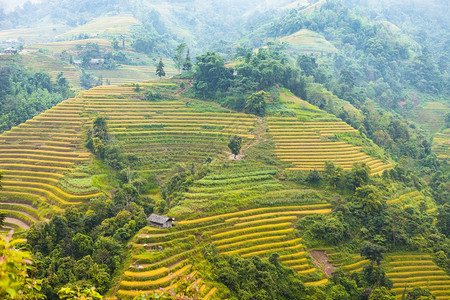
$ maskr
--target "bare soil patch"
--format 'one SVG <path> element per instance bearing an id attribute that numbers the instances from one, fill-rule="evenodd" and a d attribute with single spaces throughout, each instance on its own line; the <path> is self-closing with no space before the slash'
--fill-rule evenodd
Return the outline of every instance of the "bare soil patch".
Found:
<path id="1" fill-rule="evenodd" d="M 309 252 L 310 256 L 311 256 L 316 267 L 321 270 L 325 273 L 327 277 L 331 277 L 333 272 L 337 269 L 329 262 L 329 259 L 325 251 L 321 251 L 315 250 Z"/>

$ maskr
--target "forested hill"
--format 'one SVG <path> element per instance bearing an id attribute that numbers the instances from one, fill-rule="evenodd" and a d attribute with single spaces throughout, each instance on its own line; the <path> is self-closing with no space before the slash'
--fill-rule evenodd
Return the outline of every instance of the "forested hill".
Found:
<path id="1" fill-rule="evenodd" d="M 307 1 L 293 1 L 289 0 L 277 1 L 265 1 L 263 5 L 258 1 L 205 1 L 179 1 L 175 0 L 167 1 L 138 1 L 134 0 L 116 1 L 94 1 L 81 0 L 75 1 L 60 0 L 56 1 L 46 1 L 35 3 L 28 2 L 12 11 L 6 13 L 0 10 L 0 30 L 6 30 L 28 28 L 35 26 L 49 27 L 50 31 L 49 35 L 61 40 L 72 39 L 71 35 L 61 37 L 61 34 L 83 25 L 101 16 L 131 15 L 139 20 L 139 24 L 133 29 L 133 39 L 139 38 L 144 43 L 148 44 L 147 54 L 156 53 L 160 55 L 172 55 L 173 47 L 180 43 L 185 42 L 194 50 L 199 53 L 205 50 L 213 50 L 224 53 L 230 53 L 234 42 L 243 34 L 247 33 L 260 24 L 264 24 L 280 11 L 283 11 L 289 7 L 296 7 L 306 5 Z M 28 37 L 24 34 L 23 38 L 26 43 Z"/>
<path id="2" fill-rule="evenodd" d="M 366 0 L 362 6 L 351 0 L 291 1 L 128 0 L 124 1 L 46 0 L 0 13 L 0 263 L 0 299 L 17 300 L 110 299 L 141 300 L 158 299 L 251 300 L 450 300 L 450 121 L 448 64 L 444 52 L 448 34 L 445 16 L 436 12 L 438 22 L 427 24 L 409 19 L 420 14 L 421 6 L 386 5 L 386 9 Z M 445 2 L 435 0 L 419 20 L 431 19 L 436 9 L 445 9 Z"/>
<path id="3" fill-rule="evenodd" d="M 409 38 L 406 31 L 399 30 L 394 24 L 382 20 L 372 21 L 364 12 L 351 10 L 338 1 L 320 1 L 315 6 L 313 11 L 309 8 L 293 10 L 257 32 L 257 35 L 264 35 L 274 38 L 278 38 L 290 35 L 300 30 L 305 29 L 322 34 L 324 38 L 338 48 L 339 52 L 329 58 L 325 57 L 321 60 L 333 76 L 336 81 L 344 82 L 350 89 L 338 91 L 332 84 L 326 74 L 316 74 L 315 79 L 322 83 L 327 82 L 327 86 L 338 95 L 354 104 L 365 101 L 365 97 L 370 98 L 384 107 L 398 111 L 409 111 L 417 105 L 417 101 L 423 101 L 431 98 L 442 99 L 449 96 L 449 85 L 448 68 L 444 62 L 445 51 L 440 53 L 430 51 L 430 45 L 425 41 L 420 41 Z M 420 31 L 422 27 L 416 26 L 415 30 Z M 445 44 L 445 34 L 443 38 Z M 307 75 L 312 75 L 310 71 Z"/>

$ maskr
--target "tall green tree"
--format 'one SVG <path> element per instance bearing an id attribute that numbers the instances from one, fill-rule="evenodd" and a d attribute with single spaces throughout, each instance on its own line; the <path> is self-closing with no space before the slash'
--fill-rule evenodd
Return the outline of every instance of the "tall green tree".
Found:
<path id="1" fill-rule="evenodd" d="M 235 135 L 233 136 L 232 136 L 228 144 L 228 146 L 230 150 L 235 156 L 236 159 L 236 157 L 240 152 L 242 145 L 242 137 Z"/>
<path id="2" fill-rule="evenodd" d="M 225 67 L 224 59 L 219 55 L 213 52 L 207 52 L 207 53 L 197 57 L 196 60 L 194 80 L 194 86 L 197 91 L 202 92 L 204 97 L 208 94 L 214 95 L 217 91 L 225 91 L 232 85 L 233 81 L 233 69 Z"/>
<path id="3" fill-rule="evenodd" d="M 378 188 L 372 185 L 366 185 L 355 189 L 355 195 L 356 201 L 362 206 L 362 210 L 368 213 L 374 213 L 379 212 L 382 208 L 381 194 Z"/>
<path id="4" fill-rule="evenodd" d="M 246 104 L 245 109 L 247 112 L 262 116 L 265 114 L 266 103 L 265 98 L 266 92 L 264 91 L 258 91 L 260 92 L 252 93 L 248 98 Z"/>
<path id="5" fill-rule="evenodd" d="M 174 62 L 180 74 L 183 67 L 185 62 L 185 53 L 187 46 L 185 43 L 181 43 L 175 50 L 175 54 L 173 58 Z"/>
<path id="6" fill-rule="evenodd" d="M 118 50 L 119 48 L 119 40 L 118 42 L 117 38 L 114 38 L 112 42 L 111 41 L 111 46 L 114 50 Z"/>
<path id="7" fill-rule="evenodd" d="M 158 65 L 156 69 L 156 74 L 161 80 L 161 77 L 165 77 L 166 73 L 164 69 L 164 64 L 162 60 L 162 59 L 161 57 Z"/>
<path id="8" fill-rule="evenodd" d="M 442 233 L 448 237 L 450 237 L 450 204 L 448 203 L 447 203 L 442 206 L 440 206 L 437 210 L 438 213 L 436 217 L 436 226 Z"/>
<path id="9" fill-rule="evenodd" d="M 192 65 L 193 67 L 190 56 L 190 52 L 188 48 L 187 50 L 186 57 L 183 64 L 183 69 L 184 71 L 188 71 L 188 72 L 192 70 Z"/>
<path id="10" fill-rule="evenodd" d="M 33 260 L 30 252 L 21 250 L 17 245 L 26 242 L 22 239 L 13 239 L 12 231 L 6 236 L 0 235 L 0 298 L 7 300 L 19 299 L 32 300 L 43 299 L 45 298 L 40 292 L 42 281 L 31 278 L 27 271 L 33 263 Z"/>
<path id="11" fill-rule="evenodd" d="M 360 249 L 360 253 L 361 257 L 363 257 L 371 261 L 371 262 L 372 267 L 376 261 L 378 267 L 384 258 L 383 253 L 387 250 L 383 247 L 373 244 L 369 242 L 365 242 L 364 246 Z"/>
<path id="12" fill-rule="evenodd" d="M 370 178 L 370 167 L 368 166 L 363 162 L 358 162 L 353 164 L 353 166 L 351 170 L 348 174 L 347 182 L 351 189 L 356 190 L 356 188 L 360 187 L 368 183 Z"/>

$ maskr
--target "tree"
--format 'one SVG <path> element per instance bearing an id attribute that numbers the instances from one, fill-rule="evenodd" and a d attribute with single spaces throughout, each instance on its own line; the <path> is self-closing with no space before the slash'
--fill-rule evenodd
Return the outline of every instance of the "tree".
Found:
<path id="1" fill-rule="evenodd" d="M 186 57 L 184 61 L 183 68 L 184 71 L 188 71 L 188 72 L 192 70 L 192 65 L 193 67 L 190 56 L 190 52 L 188 48 L 187 52 Z"/>
<path id="2" fill-rule="evenodd" d="M 233 136 L 232 136 L 228 144 L 228 146 L 230 150 L 235 156 L 235 158 L 240 153 L 242 141 L 242 137 L 235 135 Z"/>
<path id="3" fill-rule="evenodd" d="M 348 174 L 347 184 L 354 190 L 357 188 L 367 184 L 370 178 L 370 167 L 368 166 L 364 163 L 359 162 L 354 164 L 351 170 Z"/>
<path id="4" fill-rule="evenodd" d="M 117 39 L 115 37 L 111 43 L 111 45 L 114 50 L 118 50 L 119 48 L 119 43 Z"/>
<path id="5" fill-rule="evenodd" d="M 108 129 L 106 121 L 106 118 L 102 116 L 99 116 L 94 119 L 93 124 L 91 129 L 88 133 L 88 139 L 87 137 L 86 147 L 90 149 L 94 154 L 99 154 L 101 158 L 104 156 L 105 148 L 107 143 L 108 135 Z"/>
<path id="6" fill-rule="evenodd" d="M 162 60 L 162 59 L 161 57 L 158 65 L 156 69 L 156 74 L 161 80 L 161 77 L 165 77 L 166 74 L 164 70 L 164 64 Z"/>
<path id="7" fill-rule="evenodd" d="M 194 81 L 194 86 L 196 90 L 202 92 L 204 98 L 208 92 L 212 94 L 216 93 L 218 91 L 225 91 L 231 86 L 233 79 L 233 68 L 226 68 L 223 58 L 219 55 L 213 52 L 207 52 L 207 53 L 197 57 L 196 59 Z"/>
<path id="8" fill-rule="evenodd" d="M 436 217 L 437 221 L 436 222 L 436 226 L 442 233 L 448 237 L 450 237 L 450 204 L 448 203 L 447 203 L 442 206 L 440 206 L 437 210 L 438 213 Z"/>
<path id="9" fill-rule="evenodd" d="M 322 178 L 319 172 L 315 169 L 314 170 L 310 170 L 305 180 L 306 181 L 311 184 L 319 184 L 322 179 Z"/>
<path id="10" fill-rule="evenodd" d="M 309 76 L 314 76 L 315 72 L 318 67 L 317 62 L 316 64 L 316 59 L 313 55 L 313 54 L 308 55 L 302 54 L 297 57 L 297 66 L 300 67 L 304 74 L 304 75 Z"/>
<path id="11" fill-rule="evenodd" d="M 384 257 L 383 256 L 383 252 L 386 252 L 386 248 L 373 244 L 369 242 L 365 242 L 364 246 L 360 249 L 360 255 L 365 258 L 371 261 L 372 268 L 375 262 L 376 262 L 378 266 L 379 266 Z"/>
<path id="12" fill-rule="evenodd" d="M 125 49 L 125 40 L 126 36 L 125 35 L 121 35 L 120 37 L 122 41 L 122 49 Z"/>
<path id="13" fill-rule="evenodd" d="M 99 300 L 104 298 L 99 294 L 99 293 L 95 291 L 95 287 L 86 287 L 82 288 L 78 287 L 74 289 L 73 289 L 69 287 L 63 287 L 58 291 L 58 295 L 60 299 L 68 299 L 89 300 Z"/>
<path id="14" fill-rule="evenodd" d="M 340 166 L 336 167 L 332 161 L 326 161 L 325 164 L 325 172 L 326 178 L 329 184 L 335 188 L 341 183 L 344 173 L 344 169 Z"/>
<path id="15" fill-rule="evenodd" d="M 97 85 L 97 81 L 93 75 L 89 73 L 86 73 L 83 69 L 80 78 L 81 86 L 86 89 L 89 89 Z"/>
<path id="16" fill-rule="evenodd" d="M 431 300 L 436 299 L 435 296 L 432 295 L 428 289 L 423 289 L 419 287 L 415 287 L 415 288 L 407 293 L 407 295 L 406 300 Z"/>
<path id="17" fill-rule="evenodd" d="M 184 67 L 185 59 L 184 53 L 187 47 L 188 46 L 184 43 L 181 43 L 175 50 L 175 54 L 174 59 L 173 57 L 176 66 L 179 72 L 180 74 L 181 72 L 181 68 Z"/>
<path id="18" fill-rule="evenodd" d="M 369 297 L 369 300 L 395 300 L 396 298 L 393 293 L 391 293 L 386 287 L 382 287 L 380 288 L 374 289 Z"/>
<path id="19" fill-rule="evenodd" d="M 366 185 L 355 189 L 357 190 L 355 192 L 355 197 L 358 203 L 362 205 L 363 212 L 364 211 L 368 213 L 371 213 L 380 211 L 382 207 L 381 196 L 380 191 L 375 186 L 371 185 Z"/>
<path id="20" fill-rule="evenodd" d="M 261 116 L 265 114 L 265 110 L 266 104 L 265 98 L 266 92 L 264 91 L 259 91 L 261 92 L 254 93 L 249 96 L 246 102 L 246 104 L 245 108 L 247 112 L 256 114 L 257 115 L 261 115 Z"/>
<path id="21" fill-rule="evenodd" d="M 40 292 L 42 281 L 31 278 L 28 274 L 27 271 L 33 262 L 31 255 L 28 251 L 23 251 L 17 248 L 17 245 L 26 241 L 22 239 L 12 239 L 13 231 L 10 231 L 7 236 L 0 235 L 0 299 L 43 299 L 43 296 Z"/>

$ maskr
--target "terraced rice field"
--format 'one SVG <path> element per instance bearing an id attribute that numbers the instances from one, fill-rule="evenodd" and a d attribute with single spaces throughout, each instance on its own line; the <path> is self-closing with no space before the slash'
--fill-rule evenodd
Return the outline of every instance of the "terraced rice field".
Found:
<path id="1" fill-rule="evenodd" d="M 82 93 L 77 98 L 85 104 L 86 111 L 106 116 L 110 132 L 123 142 L 126 151 L 146 160 L 149 165 L 163 168 L 171 165 L 175 162 L 184 161 L 203 161 L 207 158 L 222 154 L 226 148 L 230 135 L 237 135 L 242 136 L 244 140 L 253 139 L 254 135 L 250 132 L 254 127 L 256 120 L 254 116 L 236 113 L 210 113 L 198 112 L 187 103 L 179 100 L 147 101 L 140 100 L 131 86 L 101 86 Z M 175 84 L 162 82 L 159 84 L 168 86 Z"/>
<path id="2" fill-rule="evenodd" d="M 2 41 L 22 39 L 24 44 L 36 43 L 48 41 L 53 39 L 57 35 L 67 31 L 70 27 L 66 25 L 56 24 L 50 24 L 46 25 L 43 25 L 26 28 L 20 28 L 0 31 L 0 45 Z"/>
<path id="3" fill-rule="evenodd" d="M 151 79 L 157 79 L 156 72 L 156 66 L 151 65 L 147 66 L 143 66 L 121 65 L 117 69 L 113 70 L 91 70 L 90 72 L 97 76 L 102 76 L 104 81 L 109 80 L 111 84 L 116 85 L 145 81 Z M 172 61 L 164 60 L 165 66 L 166 77 L 172 76 L 177 74 L 179 72 L 172 65 Z"/>
<path id="4" fill-rule="evenodd" d="M 90 153 L 83 148 L 82 128 L 89 118 L 81 117 L 85 105 L 78 99 L 69 99 L 57 105 L 51 109 L 0 135 L 0 169 L 4 176 L 2 182 L 3 188 L 0 192 L 0 209 L 7 212 L 7 227 L 18 229 L 27 229 L 32 223 L 41 221 L 63 207 L 80 204 L 88 199 L 100 195 L 94 191 L 90 190 L 86 192 L 80 190 L 76 193 L 66 190 L 59 185 L 60 180 L 66 176 L 62 173 L 73 170 L 76 164 L 90 161 Z"/>
<path id="5" fill-rule="evenodd" d="M 287 42 L 289 45 L 288 49 L 297 53 L 333 53 L 337 52 L 337 49 L 321 35 L 315 32 L 305 29 L 303 29 L 289 36 L 284 37 L 279 40 L 282 42 Z"/>
<path id="6" fill-rule="evenodd" d="M 75 37 L 81 34 L 86 34 L 91 35 L 95 34 L 105 36 L 119 36 L 122 34 L 130 34 L 130 27 L 137 24 L 138 22 L 134 17 L 130 16 L 107 16 L 97 18 L 81 26 L 75 28 L 57 36 L 58 39 L 62 39 Z"/>
<path id="7" fill-rule="evenodd" d="M 292 163 L 293 167 L 289 168 L 291 170 L 323 170 L 326 161 L 332 161 L 337 165 L 341 166 L 345 170 L 350 170 L 355 162 L 364 162 L 371 167 L 372 174 L 380 174 L 385 170 L 389 169 L 391 165 L 369 156 L 360 150 L 362 148 L 343 142 L 339 142 L 328 140 L 327 137 L 332 136 L 336 133 L 345 132 L 356 132 L 358 131 L 344 122 L 340 121 L 321 122 L 317 121 L 302 122 L 295 118 L 288 118 L 270 117 L 268 120 L 269 132 L 276 144 L 276 154 L 280 160 Z"/>
<path id="8" fill-rule="evenodd" d="M 404 194 L 397 198 L 390 200 L 387 201 L 387 204 L 401 204 L 408 201 L 408 200 L 412 200 L 417 202 L 421 199 L 423 199 L 423 195 L 421 194 L 420 194 L 417 190 L 412 192 Z"/>
<path id="9" fill-rule="evenodd" d="M 220 202 L 225 208 L 228 205 L 238 205 L 243 207 L 247 207 L 252 199 L 261 197 L 265 193 L 272 191 L 283 189 L 283 187 L 275 177 L 278 173 L 277 169 L 244 162 L 245 161 L 233 161 L 227 164 L 219 164 L 211 166 L 212 172 L 194 183 L 184 195 L 182 202 L 170 212 L 177 216 L 185 214 L 193 214 L 208 211 L 211 206 L 218 206 Z"/>
<path id="10" fill-rule="evenodd" d="M 392 281 L 394 285 L 391 291 L 395 293 L 396 297 L 400 299 L 405 288 L 410 291 L 416 286 L 429 289 L 432 294 L 438 299 L 450 299 L 450 278 L 444 271 L 434 264 L 430 255 L 424 254 L 399 254 L 390 254 L 385 261 L 389 264 L 386 268 L 387 274 Z"/>
<path id="11" fill-rule="evenodd" d="M 338 268 L 342 268 L 343 271 L 348 273 L 355 272 L 361 272 L 365 266 L 367 266 L 370 264 L 368 260 L 363 259 L 359 254 L 348 255 L 341 252 L 333 252 L 329 254 L 328 255 L 330 261 L 334 267 Z"/>
<path id="12" fill-rule="evenodd" d="M 436 133 L 433 139 L 433 151 L 440 159 L 447 160 L 450 158 L 450 128 L 448 128 L 439 133 Z"/>
<path id="13" fill-rule="evenodd" d="M 415 207 L 419 207 L 419 204 L 424 204 L 427 208 L 427 212 L 429 213 L 433 213 L 436 209 L 436 204 L 433 200 L 428 197 L 426 197 L 418 191 L 414 190 L 415 191 L 408 192 L 401 195 L 390 200 L 386 200 L 387 204 L 391 205 L 395 204 L 403 208 L 405 208 L 409 206 Z"/>
<path id="14" fill-rule="evenodd" d="M 425 129 L 433 133 L 438 132 L 442 128 L 445 123 L 445 119 L 444 118 L 446 113 L 450 112 L 450 107 L 440 102 L 427 102 L 421 107 L 419 107 L 414 110 L 415 116 L 414 120 L 420 124 Z"/>
<path id="15" fill-rule="evenodd" d="M 89 39 L 77 40 L 71 41 L 51 42 L 45 43 L 41 43 L 33 44 L 26 47 L 28 48 L 37 50 L 40 49 L 44 49 L 53 52 L 61 52 L 66 50 L 74 49 L 77 45 L 81 45 L 83 46 L 87 44 L 88 43 L 96 43 L 101 47 L 107 47 L 111 46 L 111 41 L 110 41 L 106 39 L 95 38 L 91 38 Z"/>
<path id="16" fill-rule="evenodd" d="M 133 241 L 133 250 L 132 263 L 118 284 L 117 294 L 122 297 L 132 297 L 159 287 L 168 288 L 172 287 L 178 283 L 169 274 L 197 274 L 193 264 L 202 260 L 199 250 L 195 245 L 202 242 L 214 243 L 220 254 L 237 254 L 243 257 L 259 256 L 263 257 L 275 252 L 280 254 L 280 261 L 305 277 L 306 285 L 317 285 L 326 283 L 324 276 L 317 271 L 309 260 L 301 239 L 295 235 L 293 225 L 299 217 L 312 214 L 323 214 L 331 212 L 330 204 L 316 204 L 312 205 L 273 207 L 266 207 L 240 211 L 197 219 L 181 221 L 172 229 L 162 230 L 150 227 L 143 228 Z M 204 282 L 200 289 L 206 295 L 217 292 L 210 283 Z M 203 282 L 199 273 L 199 281 Z"/>
<path id="17" fill-rule="evenodd" d="M 75 67 L 56 58 L 52 56 L 43 54 L 35 51 L 20 56 L 24 65 L 36 71 L 42 71 L 48 73 L 53 81 L 56 80 L 58 73 L 62 72 L 64 77 L 68 80 L 73 89 L 77 90 L 81 90 L 80 79 L 80 73 L 75 68 Z"/>

